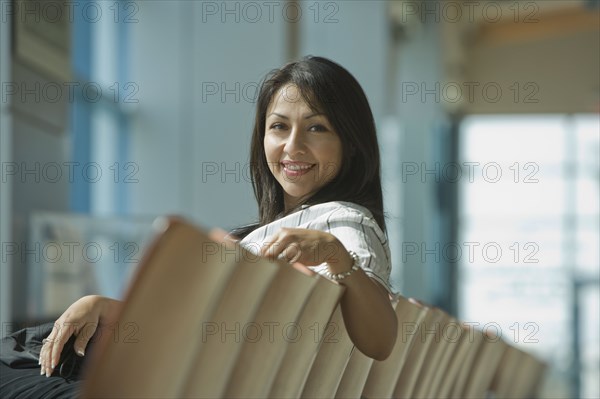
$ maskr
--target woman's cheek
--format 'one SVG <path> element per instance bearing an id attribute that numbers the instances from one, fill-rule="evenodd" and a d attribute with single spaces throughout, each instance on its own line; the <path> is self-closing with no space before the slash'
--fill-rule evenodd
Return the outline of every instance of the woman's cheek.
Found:
<path id="1" fill-rule="evenodd" d="M 276 154 L 277 150 L 277 146 L 274 139 L 271 135 L 266 135 L 264 141 L 264 145 L 265 155 L 270 168 L 272 169 L 271 164 L 279 159 Z"/>

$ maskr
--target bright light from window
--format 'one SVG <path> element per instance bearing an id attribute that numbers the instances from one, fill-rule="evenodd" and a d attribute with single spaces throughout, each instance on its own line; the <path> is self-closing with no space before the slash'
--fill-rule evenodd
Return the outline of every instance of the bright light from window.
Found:
<path id="1" fill-rule="evenodd" d="M 516 116 L 479 116 L 467 118 L 461 126 L 461 167 L 463 174 L 460 179 L 460 240 L 464 248 L 460 261 L 459 302 L 461 317 L 501 330 L 503 338 L 551 363 L 550 375 L 543 395 L 568 397 L 571 392 L 573 370 L 581 367 L 581 396 L 598 398 L 598 340 L 593 341 L 590 337 L 598 337 L 598 323 L 589 323 L 597 318 L 598 294 L 600 223 L 599 175 L 600 127 L 598 115 L 567 116 L 563 115 L 520 115 Z M 573 307 L 578 307 L 581 317 L 580 322 L 573 318 Z M 574 347 L 576 332 L 579 338 L 579 347 Z"/>

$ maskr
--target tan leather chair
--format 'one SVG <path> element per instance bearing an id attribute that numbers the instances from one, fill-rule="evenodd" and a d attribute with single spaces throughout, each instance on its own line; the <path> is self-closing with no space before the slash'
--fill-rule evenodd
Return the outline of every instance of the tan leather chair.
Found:
<path id="1" fill-rule="evenodd" d="M 300 396 L 313 364 L 333 313 L 344 290 L 343 286 L 335 284 L 324 278 L 318 277 L 315 288 L 308 300 L 298 320 L 298 326 L 299 336 L 288 344 L 286 352 L 270 389 L 268 397 L 279 398 L 296 398 Z"/>
<path id="2" fill-rule="evenodd" d="M 480 341 L 476 341 L 475 329 L 471 326 L 460 324 L 461 330 L 461 335 L 452 354 L 452 356 L 443 375 L 437 390 L 431 393 L 432 397 L 441 398 L 450 398 L 454 387 L 457 386 L 457 391 L 462 393 L 467 382 L 468 375 Z"/>
<path id="3" fill-rule="evenodd" d="M 501 360 L 503 354 L 506 349 L 507 345 L 501 338 L 491 333 L 476 331 L 484 337 L 479 347 L 469 374 L 467 383 L 461 397 L 469 399 L 483 399 L 487 398 L 493 379 Z"/>
<path id="4" fill-rule="evenodd" d="M 443 312 L 429 307 L 423 321 L 420 326 L 418 339 L 415 340 L 406 361 L 408 367 L 404 367 L 401 372 L 393 393 L 393 397 L 398 398 L 410 398 L 415 390 L 421 372 L 430 349 L 434 343 L 440 336 L 438 332 L 440 323 L 444 321 L 446 316 Z"/>
<path id="5" fill-rule="evenodd" d="M 416 302 L 410 300 L 403 297 L 398 297 L 395 309 L 398 321 L 398 333 L 395 346 L 390 355 L 385 361 L 374 361 L 370 370 L 363 392 L 363 397 L 370 398 L 380 398 L 391 397 L 393 393 L 399 377 L 416 341 L 420 341 L 420 333 L 422 324 L 428 315 L 429 309 Z"/>
<path id="6" fill-rule="evenodd" d="M 409 397 L 420 399 L 426 399 L 431 398 L 430 389 L 436 389 L 442 374 L 446 373 L 449 360 L 454 348 L 451 341 L 447 335 L 453 323 L 454 319 L 440 309 L 435 308 L 431 310 L 439 314 L 439 324 L 433 326 L 435 330 L 435 334 L 432 338 L 433 340 L 429 348 L 422 366 L 414 389 Z"/>
<path id="7" fill-rule="evenodd" d="M 146 254 L 126 297 L 117 326 L 111 327 L 112 334 L 102 334 L 89 355 L 82 398 L 197 397 L 360 397 L 371 398 L 394 397 L 453 397 L 482 398 L 495 389 L 497 396 L 524 398 L 534 393 L 542 377 L 545 365 L 533 357 L 494 337 L 465 326 L 456 342 L 448 342 L 449 338 L 443 331 L 456 320 L 440 310 L 400 297 L 394 305 L 399 324 L 396 345 L 386 361 L 374 361 L 356 350 L 346 331 L 339 303 L 344 288 L 319 276 L 308 276 L 292 267 L 260 259 L 235 246 L 214 241 L 206 234 L 181 220 L 171 220 L 161 225 L 161 234 Z M 299 328 L 300 335 L 284 336 L 280 328 L 271 339 L 269 326 L 283 328 L 286 323 Z"/>
<path id="8" fill-rule="evenodd" d="M 334 312 L 330 322 L 327 327 L 320 347 L 316 358 L 312 366 L 301 395 L 302 398 L 329 398 L 334 397 L 344 372 L 352 353 L 354 346 L 351 341 L 344 325 L 341 309 L 339 305 Z"/>
<path id="9" fill-rule="evenodd" d="M 148 250 L 129 289 L 116 329 L 133 326 L 135 333 L 131 337 L 102 335 L 100 340 L 94 345 L 85 379 L 82 396 L 88 398 L 178 397 L 196 355 L 203 344 L 201 337 L 201 320 L 209 320 L 223 297 L 225 287 L 239 264 L 232 255 L 222 259 L 217 245 L 205 234 L 188 224 L 175 220 L 161 222 L 161 234 Z M 261 263 L 252 266 L 263 269 L 274 269 L 276 265 Z"/>

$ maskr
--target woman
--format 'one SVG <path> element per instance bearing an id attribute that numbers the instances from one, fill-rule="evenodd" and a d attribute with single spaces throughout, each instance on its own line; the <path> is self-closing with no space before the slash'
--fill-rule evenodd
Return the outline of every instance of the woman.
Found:
<path id="1" fill-rule="evenodd" d="M 261 85 L 251 146 L 251 166 L 253 185 L 259 208 L 259 223 L 234 230 L 232 237 L 249 250 L 272 259 L 284 258 L 291 262 L 298 262 L 346 286 L 340 305 L 349 335 L 359 350 L 372 358 L 383 360 L 390 354 L 396 339 L 397 321 L 389 299 L 390 289 L 388 284 L 390 269 L 389 249 L 387 245 L 380 178 L 379 153 L 374 120 L 364 92 L 351 74 L 336 63 L 321 57 L 308 57 L 272 72 Z M 39 359 L 42 375 L 50 376 L 58 369 L 65 344 L 70 339 L 76 354 L 83 357 L 93 329 L 116 322 L 121 302 L 98 296 L 87 296 L 72 304 L 57 321 L 41 348 Z"/>
<path id="2" fill-rule="evenodd" d="M 389 249 L 385 238 L 379 152 L 374 121 L 366 96 L 358 83 L 350 73 L 336 63 L 320 57 L 308 57 L 299 62 L 289 64 L 271 74 L 262 85 L 258 98 L 254 130 L 251 145 L 251 160 L 254 192 L 258 202 L 260 226 L 240 242 L 250 250 L 259 247 L 261 254 L 274 258 L 289 251 L 288 259 L 310 266 L 320 273 L 342 277 L 338 282 L 346 286 L 341 306 L 348 333 L 357 347 L 368 356 L 380 360 L 388 356 L 395 342 L 397 321 L 389 300 L 390 289 L 388 284 L 390 269 Z M 358 270 L 353 271 L 355 253 Z"/>

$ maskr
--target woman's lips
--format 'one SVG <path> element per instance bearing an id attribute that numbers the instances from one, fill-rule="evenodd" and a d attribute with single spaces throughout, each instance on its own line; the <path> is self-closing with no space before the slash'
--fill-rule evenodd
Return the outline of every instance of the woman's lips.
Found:
<path id="1" fill-rule="evenodd" d="M 303 163 L 283 162 L 281 164 L 283 168 L 284 173 L 289 177 L 296 177 L 301 176 L 309 172 L 316 164 Z"/>

